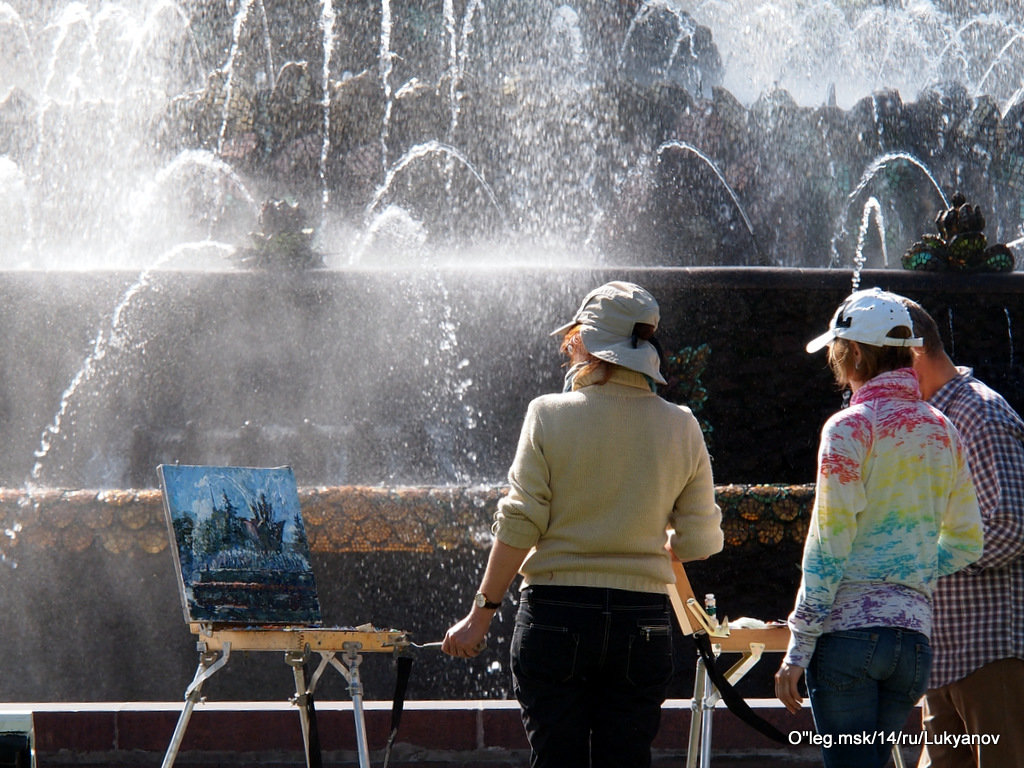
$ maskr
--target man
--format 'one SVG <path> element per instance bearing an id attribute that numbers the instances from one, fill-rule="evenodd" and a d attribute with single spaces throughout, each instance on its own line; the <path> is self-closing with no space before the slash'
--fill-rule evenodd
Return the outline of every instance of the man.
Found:
<path id="1" fill-rule="evenodd" d="M 924 346 L 914 350 L 914 368 L 918 375 L 922 397 L 947 415 L 960 432 L 967 450 L 985 531 L 983 557 L 957 573 L 939 579 L 934 595 L 933 662 L 929 687 L 924 698 L 924 725 L 927 739 L 917 768 L 1003 768 L 1024 767 L 1024 532 L 1024 422 L 1003 397 L 973 377 L 971 369 L 955 366 L 945 351 L 934 319 L 916 302 L 904 300 L 914 323 L 914 333 L 924 339 Z"/>

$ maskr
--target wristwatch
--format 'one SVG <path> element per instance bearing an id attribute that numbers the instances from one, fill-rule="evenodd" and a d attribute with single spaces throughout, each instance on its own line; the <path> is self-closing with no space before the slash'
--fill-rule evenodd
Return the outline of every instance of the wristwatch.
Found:
<path id="1" fill-rule="evenodd" d="M 501 604 L 500 602 L 492 602 L 481 592 L 477 592 L 474 597 L 474 602 L 475 606 L 492 610 L 499 608 Z"/>

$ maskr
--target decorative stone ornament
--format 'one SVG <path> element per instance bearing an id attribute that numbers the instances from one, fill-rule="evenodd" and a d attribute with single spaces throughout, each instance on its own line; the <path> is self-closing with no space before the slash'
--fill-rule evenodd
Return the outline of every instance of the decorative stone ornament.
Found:
<path id="1" fill-rule="evenodd" d="M 936 219 L 937 234 L 925 234 L 904 253 L 901 263 L 904 269 L 920 271 L 1002 272 L 1013 271 L 1015 258 L 1007 245 L 1001 243 L 988 246 L 984 231 L 986 223 L 980 207 L 968 204 L 964 195 L 958 192 L 954 197 L 949 208 L 938 212 Z"/>

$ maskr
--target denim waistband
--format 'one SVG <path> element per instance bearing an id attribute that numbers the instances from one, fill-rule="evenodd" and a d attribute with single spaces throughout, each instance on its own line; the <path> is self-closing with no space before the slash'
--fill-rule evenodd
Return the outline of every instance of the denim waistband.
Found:
<path id="1" fill-rule="evenodd" d="M 553 585 L 532 585 L 521 591 L 521 597 L 528 602 L 532 600 L 548 602 L 570 603 L 575 605 L 614 608 L 634 608 L 639 607 L 668 608 L 669 602 L 667 595 L 660 593 L 641 592 L 609 588 Z"/>

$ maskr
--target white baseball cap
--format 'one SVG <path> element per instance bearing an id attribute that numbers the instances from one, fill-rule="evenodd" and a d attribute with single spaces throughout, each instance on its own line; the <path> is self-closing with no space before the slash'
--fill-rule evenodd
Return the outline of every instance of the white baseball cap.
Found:
<path id="1" fill-rule="evenodd" d="M 916 347 L 924 346 L 920 337 L 896 338 L 888 335 L 895 327 L 907 327 L 913 335 L 913 323 L 909 313 L 899 296 L 874 287 L 853 293 L 838 307 L 829 324 L 829 330 L 806 344 L 806 352 L 813 353 L 823 348 L 836 339 L 845 339 L 875 346 Z"/>
<path id="2" fill-rule="evenodd" d="M 656 348 L 651 342 L 634 337 L 634 325 L 640 323 L 657 327 L 660 317 L 658 303 L 647 290 L 633 283 L 613 281 L 592 290 L 583 300 L 572 320 L 553 331 L 551 335 L 563 335 L 579 324 L 581 339 L 588 352 L 599 359 L 645 374 L 659 384 L 667 383 L 660 371 L 660 357 Z"/>

